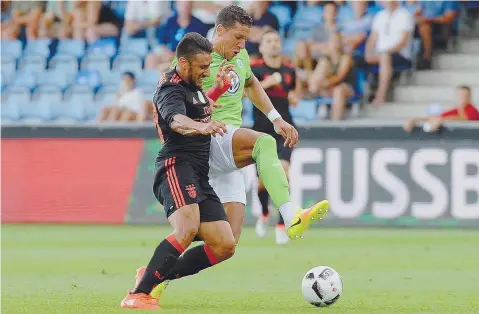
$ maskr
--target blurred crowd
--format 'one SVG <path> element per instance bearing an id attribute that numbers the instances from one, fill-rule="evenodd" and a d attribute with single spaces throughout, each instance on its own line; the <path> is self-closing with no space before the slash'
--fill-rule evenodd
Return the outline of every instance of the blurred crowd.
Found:
<path id="1" fill-rule="evenodd" d="M 364 95 L 364 83 L 368 83 L 372 92 L 368 101 L 374 106 L 379 106 L 387 102 L 391 83 L 398 73 L 415 68 L 419 70 L 431 69 L 432 50 L 445 48 L 458 33 L 458 22 L 461 3 L 457 1 L 323 1 L 317 0 L 295 1 L 159 1 L 155 0 L 137 1 L 7 1 L 1 0 L 1 31 L 2 41 L 19 39 L 26 42 L 46 38 L 62 40 L 70 39 L 85 40 L 87 47 L 101 40 L 114 38 L 120 44 L 130 39 L 142 38 L 148 42 L 148 50 L 142 60 L 142 69 L 164 71 L 170 66 L 177 44 L 187 32 L 195 31 L 209 38 L 213 37 L 215 18 L 220 9 L 234 2 L 250 12 L 254 22 L 246 47 L 252 59 L 261 58 L 258 47 L 263 34 L 273 29 L 281 34 L 284 59 L 295 66 L 301 87 L 300 96 L 304 99 L 324 99 L 331 107 L 331 120 L 343 120 L 346 106 Z M 136 87 L 135 73 L 126 70 L 121 77 L 122 84 L 115 101 L 97 112 L 98 120 L 148 120 L 148 100 L 151 95 L 142 95 L 142 90 Z"/>

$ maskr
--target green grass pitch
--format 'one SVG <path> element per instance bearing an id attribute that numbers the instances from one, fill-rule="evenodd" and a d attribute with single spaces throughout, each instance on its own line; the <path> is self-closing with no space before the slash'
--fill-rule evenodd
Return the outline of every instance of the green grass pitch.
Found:
<path id="1" fill-rule="evenodd" d="M 274 244 L 272 230 L 265 239 L 256 239 L 253 228 L 245 230 L 235 256 L 230 260 L 195 276 L 178 280 L 170 284 L 161 302 L 165 313 L 368 313 L 389 314 L 418 313 L 451 314 L 479 313 L 479 230 L 437 230 L 318 228 L 310 231 L 305 239 L 280 248 Z M 132 312 L 118 308 L 120 301 L 133 285 L 136 267 L 146 264 L 155 246 L 171 229 L 166 226 L 96 226 L 2 225 L 2 313 L 10 314 L 33 313 L 80 313 L 99 314 Z M 309 268 L 325 264 L 336 269 L 343 278 L 344 292 L 338 302 L 329 308 L 315 308 L 303 300 L 300 287 L 302 278 Z"/>

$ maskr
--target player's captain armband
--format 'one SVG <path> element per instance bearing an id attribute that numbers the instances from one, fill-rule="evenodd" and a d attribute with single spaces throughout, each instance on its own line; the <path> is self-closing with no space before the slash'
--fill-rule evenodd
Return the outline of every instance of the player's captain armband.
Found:
<path id="1" fill-rule="evenodd" d="M 206 95 L 214 101 L 216 102 L 221 95 L 223 94 L 230 88 L 231 84 L 232 83 L 225 79 L 223 79 L 223 88 L 219 89 L 217 89 L 214 87 L 213 87 L 208 91 L 207 91 Z"/>
<path id="2" fill-rule="evenodd" d="M 281 118 L 281 116 L 277 110 L 275 109 L 271 110 L 267 115 L 268 119 L 272 122 L 278 118 Z"/>

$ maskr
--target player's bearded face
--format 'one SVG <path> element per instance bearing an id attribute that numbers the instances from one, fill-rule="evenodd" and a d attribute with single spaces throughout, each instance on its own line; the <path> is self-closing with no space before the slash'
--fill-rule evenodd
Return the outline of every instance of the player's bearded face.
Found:
<path id="1" fill-rule="evenodd" d="M 220 53 L 225 59 L 230 60 L 239 54 L 240 50 L 245 48 L 246 41 L 249 35 L 250 31 L 250 27 L 236 23 L 235 25 L 229 28 L 226 28 L 221 25 L 219 25 L 217 30 L 219 42 Z"/>
<path id="2" fill-rule="evenodd" d="M 210 67 L 212 59 L 211 54 L 205 54 L 198 54 L 192 57 L 192 58 L 189 62 L 188 77 L 188 81 L 196 86 L 201 88 L 203 84 L 203 80 L 210 75 Z"/>

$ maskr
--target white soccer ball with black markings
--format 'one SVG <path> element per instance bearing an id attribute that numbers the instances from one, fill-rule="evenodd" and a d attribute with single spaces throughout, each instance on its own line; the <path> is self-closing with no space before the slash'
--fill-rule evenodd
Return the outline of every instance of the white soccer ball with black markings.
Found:
<path id="1" fill-rule="evenodd" d="M 341 278 L 337 271 L 330 267 L 326 266 L 320 266 L 313 268 L 306 273 L 302 281 L 302 292 L 305 299 L 311 304 L 318 307 L 328 307 L 335 303 L 340 297 L 342 293 L 343 287 L 342 279 Z"/>

